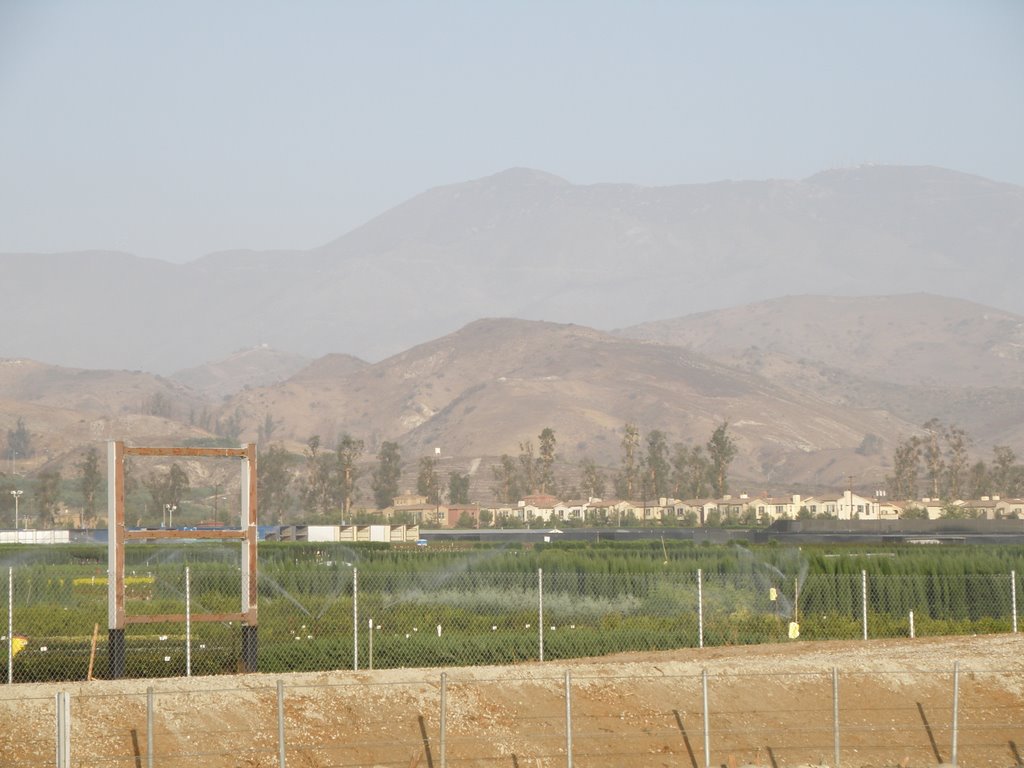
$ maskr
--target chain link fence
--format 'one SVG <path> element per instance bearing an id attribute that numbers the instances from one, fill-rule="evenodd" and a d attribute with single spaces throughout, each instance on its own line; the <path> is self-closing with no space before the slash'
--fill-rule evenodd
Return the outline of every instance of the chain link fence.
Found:
<path id="1" fill-rule="evenodd" d="M 80 688 L 69 693 L 58 685 L 33 687 L 31 695 L 0 697 L 0 764 L 12 768 L 52 764 L 56 744 L 57 768 L 115 766 L 155 768 L 324 766 L 563 766 L 680 765 L 697 768 L 725 765 L 961 765 L 999 767 L 1021 763 L 1019 742 L 1024 714 L 1019 688 L 1022 669 L 961 668 L 958 663 L 925 671 L 893 668 L 866 671 L 829 669 L 799 672 L 653 671 L 622 677 L 591 672 L 518 675 L 513 670 L 496 677 L 476 676 L 466 669 L 432 675 L 426 672 L 369 684 L 355 679 L 334 683 L 305 679 L 295 684 L 259 675 L 239 679 L 238 685 L 201 684 L 184 688 L 171 681 L 137 682 L 126 689 Z"/>
<path id="2" fill-rule="evenodd" d="M 810 575 L 800 578 L 748 574 L 670 573 L 487 572 L 464 567 L 443 571 L 362 570 L 348 563 L 327 561 L 314 568 L 294 568 L 283 562 L 260 568 L 259 583 L 258 670 L 266 672 L 479 665 L 600 656 L 619 652 L 812 640 L 859 639 L 1017 632 L 1019 578 L 1016 573 L 956 576 Z M 5 579 L 0 674 L 6 683 L 107 678 L 107 583 L 102 564 L 9 567 Z M 125 675 L 140 678 L 225 674 L 240 671 L 241 629 L 235 622 L 130 623 L 125 634 Z M 126 571 L 126 612 L 128 616 L 223 614 L 238 610 L 240 566 L 227 559 L 208 562 L 139 562 Z"/>

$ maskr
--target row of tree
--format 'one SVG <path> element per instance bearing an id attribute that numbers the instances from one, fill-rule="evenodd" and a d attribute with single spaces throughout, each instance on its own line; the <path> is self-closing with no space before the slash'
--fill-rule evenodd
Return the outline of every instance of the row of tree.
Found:
<path id="1" fill-rule="evenodd" d="M 548 426 L 538 434 L 536 451 L 532 441 L 521 442 L 518 456 L 504 455 L 491 467 L 493 495 L 509 505 L 531 494 L 550 494 L 564 499 L 613 496 L 634 502 L 668 497 L 683 499 L 724 496 L 728 490 L 728 471 L 737 451 L 726 421 L 718 425 L 704 445 L 670 444 L 664 431 L 652 430 L 643 437 L 634 423 L 622 426 L 618 466 L 601 466 L 587 457 L 572 468 L 558 461 L 556 432 Z M 367 485 L 376 509 L 389 507 L 399 494 L 404 464 L 398 443 L 383 441 L 372 465 L 364 459 L 365 443 L 345 433 L 333 449 L 324 449 L 319 436 L 311 437 L 301 458 L 275 443 L 259 453 L 258 498 L 260 519 L 281 521 L 297 506 L 312 520 L 356 520 Z M 978 498 L 988 496 L 1018 497 L 1024 495 L 1024 469 L 1009 446 L 994 445 L 990 462 L 969 460 L 971 440 L 963 429 L 931 418 L 920 431 L 895 445 L 892 471 L 886 482 L 890 498 L 911 499 L 927 496 L 938 499 Z M 180 507 L 191 489 L 187 473 L 178 465 L 137 478 L 130 461 L 126 466 L 126 493 L 145 492 L 150 513 L 159 517 L 163 508 Z M 457 470 L 444 474 L 435 455 L 418 458 L 415 490 L 431 504 L 470 502 L 470 475 Z M 40 527 L 52 527 L 61 507 L 63 478 L 59 469 L 47 468 L 36 474 L 21 517 Z M 75 490 L 81 495 L 83 525 L 95 524 L 105 482 L 97 448 L 90 447 L 76 466 Z M 22 419 L 7 434 L 8 448 L 30 456 L 32 441 Z M 0 480 L 0 506 L 13 521 L 13 478 Z M 269 438 L 277 426 L 269 417 L 260 432 Z"/>
<path id="2" fill-rule="evenodd" d="M 893 473 L 886 478 L 887 494 L 893 499 L 914 499 L 924 496 L 936 499 L 978 499 L 984 496 L 1018 497 L 1024 494 L 1024 466 L 1018 464 L 1015 452 L 1009 446 L 999 445 L 993 446 L 991 463 L 983 460 L 971 461 L 969 449 L 973 441 L 961 427 L 946 424 L 934 417 L 922 426 L 922 433 L 910 436 L 896 445 L 893 456 Z"/>
<path id="3" fill-rule="evenodd" d="M 610 491 L 619 498 L 633 500 L 667 497 L 692 498 L 726 493 L 728 467 L 737 453 L 726 423 L 720 424 L 704 446 L 670 445 L 664 432 L 653 429 L 642 441 L 639 429 L 631 423 L 623 426 L 619 468 L 602 467 L 586 458 L 576 468 L 558 464 L 555 429 L 547 427 L 540 432 L 536 454 L 531 440 L 521 444 L 519 456 L 503 455 L 492 468 L 493 494 L 509 505 L 530 494 L 550 494 L 565 498 L 581 496 L 603 498 Z M 364 460 L 365 442 L 345 433 L 332 449 L 323 447 L 320 436 L 309 437 L 302 457 L 275 443 L 260 451 L 257 495 L 260 520 L 283 522 L 294 507 L 300 507 L 308 520 L 355 520 L 367 484 L 376 510 L 390 507 L 399 494 L 403 468 L 400 445 L 391 441 L 382 442 L 372 467 Z M 126 496 L 144 499 L 150 518 L 162 519 L 163 510 L 180 508 L 191 490 L 188 473 L 177 464 L 140 476 L 129 459 L 125 466 Z M 460 471 L 442 472 L 437 456 L 429 455 L 417 459 L 416 491 L 431 504 L 469 504 L 471 475 Z M 97 448 L 90 447 L 77 467 L 76 489 L 82 498 L 81 525 L 95 524 L 105 482 Z M 31 496 L 36 525 L 51 528 L 59 511 L 63 479 L 57 469 L 45 469 L 37 475 Z M 269 437 L 277 426 L 268 418 L 260 432 Z M 5 491 L 0 506 L 12 501 Z M 16 431 L 25 431 L 21 421 Z"/>
<path id="4" fill-rule="evenodd" d="M 17 482 L 13 476 L 4 477 L 0 484 L 0 507 L 5 508 L 7 520 L 13 527 L 15 512 L 15 503 L 11 492 L 18 492 L 17 510 L 20 515 L 19 523 L 21 527 L 30 526 L 46 529 L 54 527 L 63 500 L 64 480 L 59 469 L 47 467 L 37 473 L 31 485 L 31 493 L 26 493 L 25 482 Z M 100 470 L 99 453 L 95 448 L 90 448 L 81 463 L 77 465 L 80 474 L 77 479 L 79 491 L 83 500 L 81 523 L 95 519 L 97 506 L 104 486 L 104 478 Z"/>
<path id="5" fill-rule="evenodd" d="M 313 436 L 307 442 L 303 458 L 299 460 L 279 445 L 272 445 L 259 456 L 258 501 L 261 519 L 283 520 L 296 499 L 303 510 L 311 519 L 327 519 L 336 517 L 339 511 L 343 520 L 352 520 L 358 517 L 356 506 L 361 500 L 360 489 L 366 484 L 360 482 L 369 470 L 363 460 L 365 442 L 345 433 L 333 450 L 322 448 L 320 436 Z M 469 503 L 470 479 L 469 474 L 453 471 L 443 478 L 435 456 L 425 456 L 418 459 L 417 492 L 432 504 L 451 503 Z M 380 446 L 373 467 L 369 472 L 369 487 L 375 507 L 379 509 L 390 507 L 399 493 L 403 467 L 400 445 L 392 441 L 383 441 Z"/>
<path id="6" fill-rule="evenodd" d="M 651 430 L 643 440 L 637 425 L 628 423 L 622 428 L 621 459 L 618 468 L 603 468 L 587 457 L 580 462 L 577 485 L 569 485 L 567 478 L 556 478 L 556 439 L 554 430 L 546 427 L 538 437 L 539 447 L 535 457 L 532 442 L 521 443 L 518 458 L 505 454 L 491 470 L 495 480 L 494 493 L 500 500 L 513 501 L 532 494 L 551 494 L 565 498 L 574 496 L 605 498 L 609 488 L 618 498 L 632 501 L 665 498 L 700 498 L 708 495 L 723 496 L 728 490 L 728 468 L 738 452 L 728 430 L 728 422 L 723 422 L 715 430 L 705 445 L 669 444 L 666 434 L 660 430 Z"/>

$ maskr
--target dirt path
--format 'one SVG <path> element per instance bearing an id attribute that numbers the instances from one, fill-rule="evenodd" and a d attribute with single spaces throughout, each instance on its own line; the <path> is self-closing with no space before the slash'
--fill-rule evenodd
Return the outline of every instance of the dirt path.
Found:
<path id="1" fill-rule="evenodd" d="M 679 766 L 704 768 L 703 671 L 707 671 L 709 763 L 715 766 L 834 765 L 833 667 L 838 681 L 840 759 L 843 766 L 927 766 L 952 761 L 954 663 L 958 663 L 957 762 L 967 767 L 1020 765 L 1024 741 L 1024 637 L 998 636 L 893 641 L 796 643 L 783 645 L 697 649 L 507 667 L 452 668 L 445 671 L 446 732 L 443 746 L 440 739 L 441 669 L 317 673 L 5 686 L 0 689 L 0 766 L 53 765 L 55 692 L 64 690 L 72 696 L 72 757 L 74 766 L 147 766 L 147 687 L 154 688 L 154 766 L 278 767 L 277 682 L 283 681 L 287 765 L 314 768 L 339 766 L 429 766 L 499 765 L 520 768 L 567 765 L 566 671 L 570 676 L 573 765 L 600 768 L 616 766 Z"/>

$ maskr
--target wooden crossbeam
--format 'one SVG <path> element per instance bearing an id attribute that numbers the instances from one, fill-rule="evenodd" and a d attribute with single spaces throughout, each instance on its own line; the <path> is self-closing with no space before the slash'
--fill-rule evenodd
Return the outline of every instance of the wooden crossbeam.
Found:
<path id="1" fill-rule="evenodd" d="M 125 616 L 125 624 L 181 623 L 186 621 L 186 614 L 156 614 L 150 615 Z M 223 613 L 219 614 L 192 614 L 190 618 L 192 622 L 215 622 L 242 621 L 247 617 L 242 613 Z"/>
<path id="2" fill-rule="evenodd" d="M 238 529 L 218 530 L 206 530 L 202 529 L 190 530 L 168 529 L 156 529 L 152 530 L 129 530 L 124 532 L 124 538 L 134 540 L 169 539 L 198 539 L 241 540 L 246 539 L 246 532 Z"/>
<path id="3" fill-rule="evenodd" d="M 219 458 L 228 457 L 247 458 L 247 448 L 211 448 L 159 447 L 137 447 L 123 446 L 123 455 L 138 456 L 192 457 L 214 457 Z"/>

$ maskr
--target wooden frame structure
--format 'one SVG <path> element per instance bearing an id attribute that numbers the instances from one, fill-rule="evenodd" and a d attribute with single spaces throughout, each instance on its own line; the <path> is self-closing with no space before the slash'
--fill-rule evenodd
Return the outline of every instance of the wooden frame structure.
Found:
<path id="1" fill-rule="evenodd" d="M 110 677 L 115 680 L 125 675 L 125 629 L 128 624 L 137 624 L 185 621 L 185 614 L 138 615 L 128 616 L 125 611 L 125 568 L 124 547 L 127 540 L 189 539 L 241 540 L 241 607 L 238 613 L 191 614 L 191 621 L 219 622 L 239 621 L 242 629 L 241 666 L 244 671 L 253 672 L 257 669 L 258 629 L 257 550 L 257 488 L 256 445 L 251 443 L 238 448 L 128 447 L 121 441 L 108 441 L 108 660 Z M 127 530 L 125 523 L 125 483 L 124 460 L 130 456 L 161 457 L 189 457 L 235 458 L 241 460 L 240 528 L 236 529 L 212 530 Z"/>

